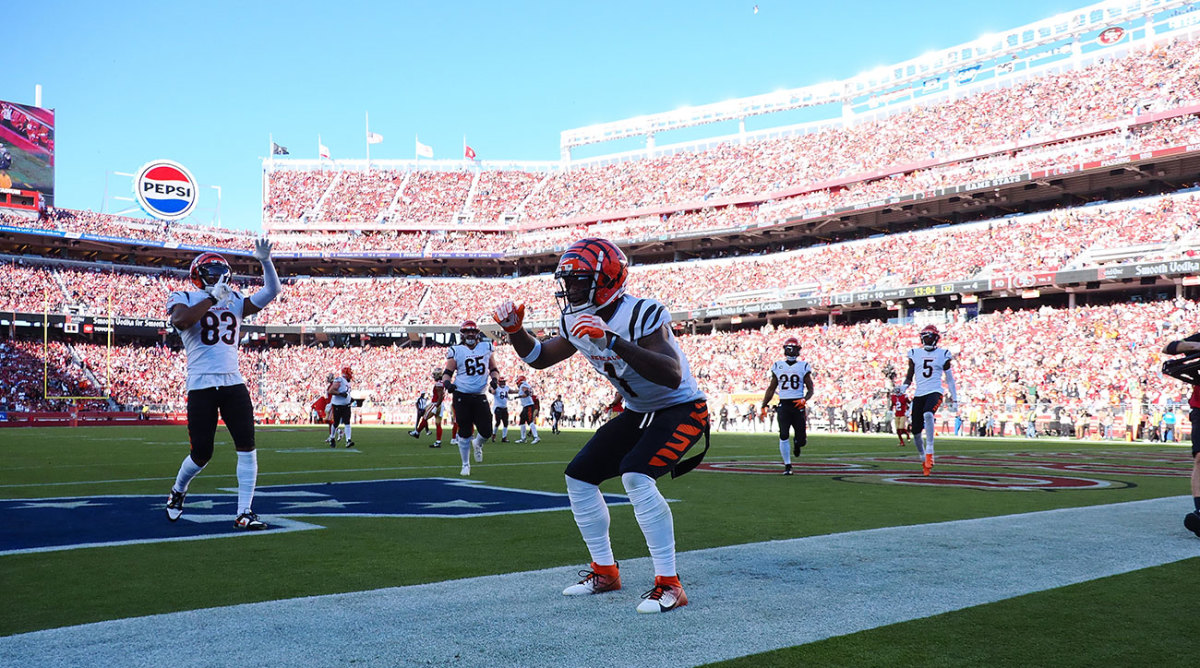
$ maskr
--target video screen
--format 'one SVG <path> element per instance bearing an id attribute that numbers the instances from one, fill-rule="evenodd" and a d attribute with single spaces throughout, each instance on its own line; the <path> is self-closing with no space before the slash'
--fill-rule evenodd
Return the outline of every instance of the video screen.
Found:
<path id="1" fill-rule="evenodd" d="M 33 191 L 37 191 L 48 206 L 53 206 L 54 199 L 54 110 L 0 100 L 0 188 Z"/>

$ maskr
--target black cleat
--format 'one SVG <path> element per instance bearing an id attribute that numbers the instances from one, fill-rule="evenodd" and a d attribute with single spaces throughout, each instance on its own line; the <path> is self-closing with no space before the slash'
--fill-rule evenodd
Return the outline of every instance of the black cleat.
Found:
<path id="1" fill-rule="evenodd" d="M 800 457 L 803 445 L 799 444 L 793 444 L 793 457 Z"/>
<path id="2" fill-rule="evenodd" d="M 246 512 L 238 516 L 235 520 L 235 528 L 247 530 L 263 530 L 267 528 L 267 525 L 259 519 L 255 513 L 251 512 Z"/>
<path id="3" fill-rule="evenodd" d="M 184 500 L 186 496 L 186 492 L 177 492 L 172 489 L 169 495 L 166 506 L 166 512 L 168 520 L 173 522 L 179 519 L 183 512 Z"/>
<path id="4" fill-rule="evenodd" d="M 792 465 L 790 464 L 786 464 L 782 475 L 789 476 L 793 475 Z"/>
<path id="5" fill-rule="evenodd" d="M 1186 514 L 1184 520 L 1184 526 L 1198 537 L 1200 537 L 1200 510 L 1199 510 Z"/>
<path id="6" fill-rule="evenodd" d="M 346 447 L 349 448 L 354 448 L 355 446 L 353 441 L 348 441 Z"/>

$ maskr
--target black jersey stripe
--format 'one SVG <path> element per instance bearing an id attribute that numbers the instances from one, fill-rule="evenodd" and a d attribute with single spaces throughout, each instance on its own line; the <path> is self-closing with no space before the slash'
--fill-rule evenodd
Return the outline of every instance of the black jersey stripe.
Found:
<path id="1" fill-rule="evenodd" d="M 652 333 L 646 329 L 658 320 L 662 312 L 662 305 L 654 304 L 643 316 L 639 326 L 641 333 L 638 338 L 645 336 Z"/>

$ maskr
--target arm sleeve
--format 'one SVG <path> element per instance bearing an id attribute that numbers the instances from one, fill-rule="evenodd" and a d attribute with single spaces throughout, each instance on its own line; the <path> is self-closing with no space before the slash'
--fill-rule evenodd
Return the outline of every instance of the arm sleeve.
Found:
<path id="1" fill-rule="evenodd" d="M 949 390 L 952 401 L 957 402 L 957 395 L 956 384 L 953 372 L 951 368 L 946 368 L 945 371 L 946 382 Z"/>
<path id="2" fill-rule="evenodd" d="M 262 262 L 264 287 L 250 297 L 251 302 L 260 309 L 263 308 L 273 300 L 279 293 L 281 289 L 281 284 L 272 260 L 269 258 Z"/>

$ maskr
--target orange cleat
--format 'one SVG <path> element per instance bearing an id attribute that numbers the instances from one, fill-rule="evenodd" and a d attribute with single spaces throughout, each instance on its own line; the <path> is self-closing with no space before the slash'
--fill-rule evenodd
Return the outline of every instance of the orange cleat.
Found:
<path id="1" fill-rule="evenodd" d="M 923 476 L 930 476 L 932 468 L 934 464 L 932 454 L 925 454 L 923 464 Z"/>

